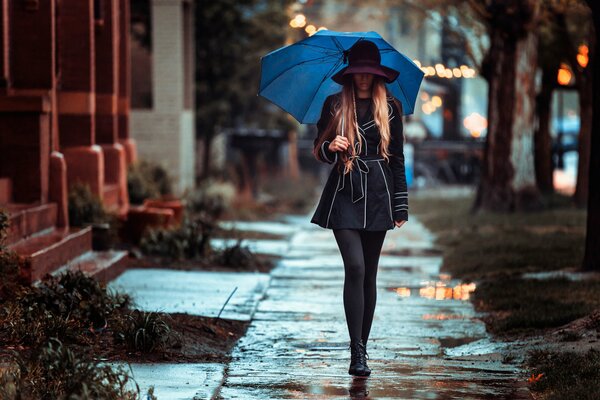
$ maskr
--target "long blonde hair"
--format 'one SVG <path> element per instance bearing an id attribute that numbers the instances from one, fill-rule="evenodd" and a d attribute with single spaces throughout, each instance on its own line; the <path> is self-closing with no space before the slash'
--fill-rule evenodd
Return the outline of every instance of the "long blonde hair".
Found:
<path id="1" fill-rule="evenodd" d="M 338 158 L 338 172 L 341 164 L 345 166 L 344 173 L 347 173 L 353 169 L 352 158 L 360 154 L 363 144 L 362 136 L 358 134 L 358 126 L 354 85 L 354 79 L 348 79 L 342 88 L 339 104 L 334 105 L 335 112 L 328 125 L 316 144 L 314 151 L 315 156 L 318 157 L 318 151 L 323 142 L 326 140 L 332 141 L 336 135 L 342 135 L 347 137 L 349 144 L 347 151 L 341 152 Z M 372 89 L 373 113 L 375 123 L 379 130 L 381 138 L 379 152 L 386 161 L 389 161 L 390 154 L 388 148 L 391 138 L 389 119 L 389 114 L 388 99 L 393 99 L 397 106 L 398 110 L 401 110 L 399 103 L 388 90 L 382 78 L 378 76 L 374 76 Z"/>

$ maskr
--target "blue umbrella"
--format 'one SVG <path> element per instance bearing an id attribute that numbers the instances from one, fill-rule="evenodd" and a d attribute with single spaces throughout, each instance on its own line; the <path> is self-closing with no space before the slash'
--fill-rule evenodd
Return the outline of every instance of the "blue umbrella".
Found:
<path id="1" fill-rule="evenodd" d="M 341 90 L 341 86 L 330 78 L 347 65 L 347 51 L 360 39 L 368 39 L 376 44 L 381 54 L 381 64 L 401 72 L 396 80 L 386 85 L 394 96 L 402 103 L 404 115 L 413 114 L 417 94 L 424 75 L 423 71 L 408 57 L 397 51 L 376 32 L 339 32 L 328 30 L 320 30 L 313 35 L 300 41 L 273 51 L 261 57 L 261 80 L 258 94 L 264 97 L 290 114 L 301 123 L 313 124 L 318 121 L 326 97 Z"/>

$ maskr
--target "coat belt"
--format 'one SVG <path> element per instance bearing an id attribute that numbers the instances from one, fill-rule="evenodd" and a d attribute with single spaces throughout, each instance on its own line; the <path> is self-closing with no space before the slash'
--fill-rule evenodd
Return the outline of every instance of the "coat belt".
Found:
<path id="1" fill-rule="evenodd" d="M 362 156 L 354 155 L 349 157 L 352 161 L 353 165 L 353 169 L 346 173 L 346 167 L 342 179 L 342 184 L 338 191 L 341 191 L 345 186 L 345 178 L 348 173 L 350 175 L 351 195 L 352 202 L 354 203 L 362 199 L 365 195 L 365 190 L 367 175 L 370 170 L 367 164 L 367 161 L 385 160 L 381 155 L 377 154 L 377 155 Z"/>

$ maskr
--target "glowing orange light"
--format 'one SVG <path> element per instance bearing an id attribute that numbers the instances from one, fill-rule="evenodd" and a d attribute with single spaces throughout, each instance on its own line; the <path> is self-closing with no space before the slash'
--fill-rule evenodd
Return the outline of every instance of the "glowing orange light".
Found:
<path id="1" fill-rule="evenodd" d="M 558 71 L 557 80 L 560 85 L 567 85 L 571 82 L 572 76 L 572 74 L 567 64 L 561 63 L 561 67 Z"/>
<path id="2" fill-rule="evenodd" d="M 587 45 L 580 45 L 578 48 L 577 60 L 579 65 L 584 68 L 588 65 L 589 59 L 589 49 Z"/>
<path id="3" fill-rule="evenodd" d="M 469 131 L 472 137 L 480 137 L 482 131 L 487 128 L 488 122 L 486 118 L 481 115 L 477 113 L 472 113 L 464 119 L 463 122 L 464 127 Z"/>

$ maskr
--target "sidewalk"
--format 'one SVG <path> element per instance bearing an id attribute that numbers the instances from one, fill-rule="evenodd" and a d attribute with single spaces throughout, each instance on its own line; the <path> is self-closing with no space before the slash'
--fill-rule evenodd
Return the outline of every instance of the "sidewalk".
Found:
<path id="1" fill-rule="evenodd" d="M 413 215 L 408 223 L 387 233 L 378 274 L 378 299 L 368 347 L 369 365 L 373 372 L 369 378 L 354 378 L 347 374 L 349 360 L 348 337 L 342 299 L 344 273 L 342 261 L 331 230 L 325 230 L 298 217 L 302 229 L 293 236 L 287 255 L 272 272 L 270 286 L 259 304 L 247 333 L 237 344 L 218 395 L 219 399 L 342 398 L 412 399 L 507 399 L 530 398 L 523 378 L 513 364 L 504 364 L 498 350 L 503 345 L 491 341 L 468 299 L 472 286 L 459 284 L 440 272 L 441 259 L 433 250 L 433 237 Z"/>

